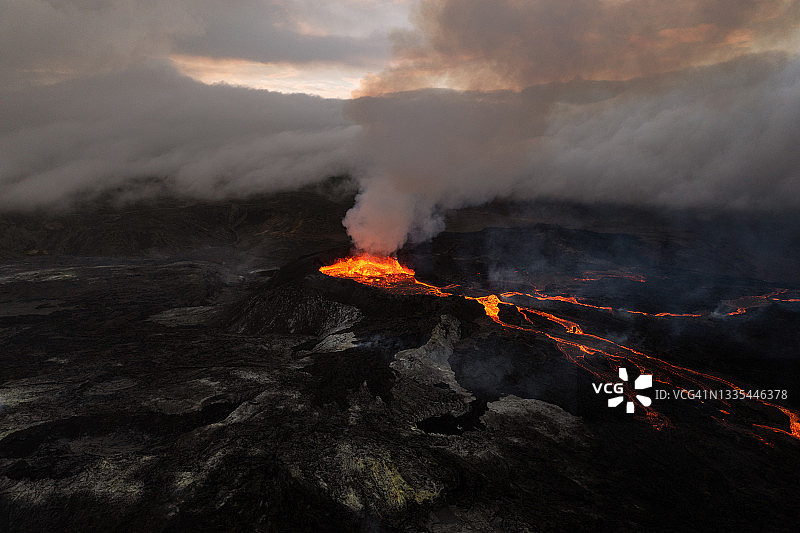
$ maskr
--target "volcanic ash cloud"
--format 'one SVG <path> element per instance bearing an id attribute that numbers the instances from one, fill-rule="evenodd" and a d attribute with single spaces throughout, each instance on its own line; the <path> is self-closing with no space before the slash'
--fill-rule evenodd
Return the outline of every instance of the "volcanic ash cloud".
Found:
<path id="1" fill-rule="evenodd" d="M 428 238 L 443 228 L 442 213 L 448 209 L 483 203 L 497 197 L 520 199 L 554 198 L 574 201 L 753 209 L 796 208 L 800 202 L 800 156 L 793 147 L 800 131 L 800 62 L 790 43 L 796 42 L 800 8 L 787 2 L 679 2 L 679 6 L 632 0 L 624 2 L 586 0 L 565 6 L 557 1 L 519 2 L 423 1 L 415 19 L 417 31 L 398 34 L 396 66 L 364 82 L 363 97 L 351 102 L 346 112 L 360 125 L 360 196 L 344 222 L 357 247 L 375 253 L 389 253 L 411 240 Z M 456 89 L 430 89 L 443 84 Z"/>

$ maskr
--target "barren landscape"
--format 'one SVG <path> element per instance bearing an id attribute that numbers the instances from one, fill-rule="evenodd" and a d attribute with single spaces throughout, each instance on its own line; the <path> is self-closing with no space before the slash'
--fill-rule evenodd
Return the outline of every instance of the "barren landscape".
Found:
<path id="1" fill-rule="evenodd" d="M 340 221 L 352 201 L 353 188 L 340 178 L 296 192 L 237 201 L 195 202 L 167 198 L 123 204 L 108 201 L 43 217 L 16 215 L 2 218 L 3 262 L 0 271 L 0 529 L 11 531 L 53 530 L 488 531 L 683 529 L 699 527 L 712 513 L 718 528 L 754 521 L 768 529 L 792 529 L 798 485 L 797 350 L 800 331 L 799 279 L 793 269 L 798 232 L 781 218 L 736 229 L 684 213 L 650 213 L 565 204 L 495 204 L 450 213 L 447 230 L 429 243 L 405 246 L 398 258 L 413 274 L 336 277 L 318 271 L 353 252 Z M 788 399 L 715 401 L 658 400 L 630 415 L 594 393 L 591 383 L 613 379 L 619 366 L 654 374 L 655 390 L 708 389 L 786 389 Z"/>

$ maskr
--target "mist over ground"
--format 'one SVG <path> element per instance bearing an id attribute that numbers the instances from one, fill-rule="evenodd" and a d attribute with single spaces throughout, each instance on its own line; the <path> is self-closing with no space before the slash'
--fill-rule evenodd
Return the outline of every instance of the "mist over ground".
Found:
<path id="1" fill-rule="evenodd" d="M 5 118 L 0 126 L 0 210 L 57 206 L 80 197 L 83 201 L 111 188 L 132 188 L 134 196 L 169 193 L 200 198 L 238 197 L 265 192 L 298 188 L 308 183 L 349 171 L 349 149 L 358 127 L 343 119 L 340 101 L 299 94 L 290 95 L 222 85 L 208 86 L 180 75 L 168 66 L 149 66 L 118 72 L 6 93 L 0 104 L 0 114 Z"/>
<path id="2" fill-rule="evenodd" d="M 124 1 L 105 4 L 23 2 L 5 7 L 3 82 L 0 134 L 0 210 L 52 209 L 114 190 L 135 198 L 164 193 L 216 199 L 295 189 L 331 176 L 349 174 L 358 181 L 361 194 L 343 221 L 357 249 L 391 254 L 409 240 L 422 241 L 442 231 L 447 210 L 502 198 L 539 199 L 742 210 L 795 210 L 800 202 L 800 153 L 794 148 L 800 127 L 800 60 L 796 53 L 800 9 L 795 2 L 703 2 L 687 0 L 667 5 L 641 1 L 499 2 L 424 0 L 411 7 L 411 27 L 392 31 L 340 30 L 366 13 L 367 5 L 344 1 L 340 14 L 300 2 L 247 2 L 223 12 L 209 3 L 182 2 L 169 9 L 147 2 L 139 9 Z M 314 64 L 377 65 L 387 38 L 394 44 L 394 59 L 363 79 L 355 100 L 348 101 L 197 82 L 176 69 L 175 56 L 214 61 L 259 61 L 295 69 Z M 253 21 L 264 21 L 262 33 Z"/>

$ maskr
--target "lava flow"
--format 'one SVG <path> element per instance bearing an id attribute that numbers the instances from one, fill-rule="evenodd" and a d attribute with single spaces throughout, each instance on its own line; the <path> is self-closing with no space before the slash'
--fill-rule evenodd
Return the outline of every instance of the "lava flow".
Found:
<path id="1" fill-rule="evenodd" d="M 573 297 L 550 296 L 537 292 L 533 293 L 509 292 L 479 296 L 459 296 L 479 302 L 490 319 L 505 328 L 541 335 L 554 343 L 560 352 L 573 363 L 605 382 L 615 381 L 618 369 L 629 366 L 636 367 L 640 373 L 654 374 L 655 381 L 685 392 L 692 390 L 715 391 L 721 386 L 732 391 L 744 392 L 742 388 L 722 378 L 685 367 L 679 366 L 600 336 L 588 333 L 577 323 L 540 310 L 513 303 L 512 299 L 524 299 L 558 301 L 614 313 L 614 308 L 586 304 Z M 458 286 L 437 287 L 417 280 L 413 269 L 400 264 L 396 258 L 363 254 L 356 257 L 341 259 L 332 265 L 320 267 L 320 272 L 333 277 L 352 279 L 363 284 L 402 294 L 425 294 L 443 297 L 455 296 L 448 291 Z M 800 438 L 800 414 L 787 408 L 753 397 L 753 402 L 770 409 L 776 409 L 789 418 L 788 430 L 747 421 L 750 428 L 762 428 Z M 643 406 L 646 418 L 657 429 L 671 426 L 670 421 L 649 406 Z M 718 399 L 727 409 L 717 408 L 720 422 L 731 427 L 733 404 L 723 399 Z M 506 306 L 511 313 L 516 312 L 524 325 L 508 323 L 501 316 L 501 305 Z M 660 313 L 647 316 L 692 318 L 704 315 Z M 776 299 L 784 293 L 777 292 L 758 299 Z M 751 429 L 750 433 L 759 440 L 767 442 Z M 634 393 L 628 390 L 625 395 L 634 400 Z M 746 419 L 749 415 L 741 415 L 738 420 Z"/>
<path id="2" fill-rule="evenodd" d="M 321 267 L 318 271 L 332 277 L 352 279 L 363 284 L 400 292 L 429 294 L 439 296 L 450 296 L 440 288 L 418 281 L 415 277 L 415 271 L 408 267 L 401 265 L 397 259 L 393 257 L 362 254 L 357 256 L 338 260 L 334 264 Z"/>

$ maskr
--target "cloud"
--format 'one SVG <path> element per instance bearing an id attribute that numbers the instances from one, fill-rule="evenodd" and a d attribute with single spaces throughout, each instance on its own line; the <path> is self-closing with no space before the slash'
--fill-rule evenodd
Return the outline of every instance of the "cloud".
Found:
<path id="1" fill-rule="evenodd" d="M 223 85 L 207 86 L 180 75 L 168 67 L 149 66 L 19 91 L 4 91 L 0 99 L 0 209 L 23 209 L 35 206 L 54 206 L 78 197 L 85 199 L 111 188 L 127 187 L 143 178 L 156 178 L 174 193 L 215 198 L 292 188 L 333 175 L 346 173 L 351 169 L 350 145 L 358 128 L 342 116 L 342 102 L 304 95 L 286 95 Z"/>
<path id="2" fill-rule="evenodd" d="M 590 79 L 627 79 L 720 62 L 748 53 L 760 52 L 775 48 L 796 49 L 800 3 L 783 0 L 676 0 L 669 2 L 655 2 L 651 0 L 496 0 L 422 0 L 414 17 L 415 29 L 394 32 L 395 58 L 393 67 L 364 81 L 361 94 L 375 94 L 428 87 L 446 87 L 478 90 L 521 89 L 535 84 L 569 80 L 577 76 Z"/>
<path id="3" fill-rule="evenodd" d="M 227 4 L 215 2 L 202 9 L 203 31 L 194 33 L 186 33 L 175 39 L 175 51 L 182 54 L 221 58 L 235 58 L 266 63 L 286 63 L 335 62 L 353 65 L 380 67 L 389 55 L 389 42 L 385 33 L 374 31 L 365 35 L 332 34 L 326 32 L 320 21 L 314 25 L 300 17 L 309 10 L 302 10 L 295 3 L 273 3 L 245 2 L 235 5 L 233 9 Z"/>
<path id="4" fill-rule="evenodd" d="M 721 207 L 741 209 L 797 209 L 800 205 L 800 152 L 796 148 L 796 140 L 800 134 L 800 58 L 771 55 L 741 58 L 727 63 L 663 77 L 654 84 L 633 90 L 611 100 L 588 105 L 559 104 L 553 111 L 548 127 L 532 157 L 529 178 L 520 182 L 517 193 L 531 197 L 544 196 L 580 200 L 662 205 L 677 207 Z"/>
<path id="5" fill-rule="evenodd" d="M 0 8 L 0 72 L 5 88 L 19 88 L 30 84 L 50 83 L 84 75 L 125 69 L 168 54 L 173 40 L 180 36 L 200 33 L 203 27 L 202 20 L 190 12 L 188 2 L 179 1 L 167 3 L 150 1 L 118 0 L 103 2 L 92 0 L 65 1 L 17 0 L 12 2 L 3 2 Z"/>
<path id="6" fill-rule="evenodd" d="M 32 84 L 51 83 L 81 76 L 120 71 L 156 60 L 165 60 L 173 54 L 200 56 L 218 59 L 236 59 L 272 64 L 328 63 L 380 69 L 389 55 L 389 42 L 383 24 L 399 16 L 391 2 L 343 0 L 337 2 L 313 3 L 302 0 L 246 0 L 224 3 L 213 0 L 174 0 L 170 2 L 151 0 L 17 0 L 0 4 L 0 88 L 21 88 Z M 366 32 L 369 21 L 379 25 Z"/>
<path id="7" fill-rule="evenodd" d="M 800 4 L 787 0 L 573 0 L 422 0 L 412 18 L 415 27 L 392 32 L 396 55 L 388 68 L 363 82 L 363 98 L 348 102 L 199 83 L 176 72 L 171 57 L 195 66 L 197 79 L 216 79 L 217 71 L 236 71 L 255 79 L 253 64 L 287 65 L 299 71 L 322 65 L 366 66 L 381 62 L 386 22 L 397 20 L 405 3 L 388 0 L 342 0 L 331 4 L 301 0 L 249 0 L 228 4 L 207 0 L 160 2 L 145 0 L 21 0 L 0 4 L 0 210 L 57 205 L 77 197 L 90 198 L 109 189 L 158 186 L 185 195 L 220 197 L 291 188 L 334 174 L 352 172 L 362 185 L 357 202 L 344 221 L 358 248 L 390 253 L 410 239 L 425 239 L 442 230 L 445 210 L 485 202 L 499 196 L 523 199 L 543 197 L 662 205 L 768 209 L 800 207 L 800 160 L 794 145 L 800 131 L 800 70 L 797 52 Z"/>
<path id="8" fill-rule="evenodd" d="M 800 131 L 800 57 L 774 53 L 738 58 L 721 64 L 625 81 L 575 81 L 537 85 L 519 92 L 462 92 L 450 90 L 421 90 L 360 99 L 350 103 L 348 112 L 363 128 L 360 141 L 361 194 L 344 222 L 357 247 L 374 252 L 390 253 L 410 239 L 427 238 L 442 228 L 441 213 L 448 209 L 483 203 L 499 196 L 517 199 L 556 198 L 578 201 L 685 207 L 756 209 L 800 209 L 800 154 L 795 147 Z"/>
<path id="9" fill-rule="evenodd" d="M 164 192 L 195 196 L 218 197 L 292 188 L 352 169 L 351 143 L 359 128 L 342 116 L 342 103 L 298 94 L 284 95 L 230 86 L 201 84 L 175 72 L 183 66 L 198 79 L 238 79 L 295 91 L 340 92 L 357 68 L 382 61 L 387 52 L 385 35 L 368 23 L 383 16 L 394 17 L 398 13 L 387 0 L 343 0 L 324 4 L 300 0 L 245 0 L 228 4 L 210 0 L 177 0 L 165 3 L 152 0 L 19 0 L 0 4 L 0 180 L 0 210 L 58 205 L 76 198 L 91 198 L 110 189 Z M 368 13 L 382 7 L 379 15 Z"/>
<path id="10" fill-rule="evenodd" d="M 348 107 L 349 113 L 361 127 L 361 194 L 344 222 L 357 246 L 373 252 L 391 253 L 410 239 L 426 238 L 441 228 L 441 213 L 448 209 L 485 202 L 499 196 L 521 199 L 548 197 L 578 201 L 759 209 L 800 207 L 800 157 L 793 147 L 800 132 L 800 86 L 797 51 L 800 3 L 782 0 L 677 0 L 669 3 L 646 0 L 497 0 L 422 0 L 412 18 L 415 28 L 394 32 L 395 57 L 390 67 L 362 82 L 361 97 Z"/>

